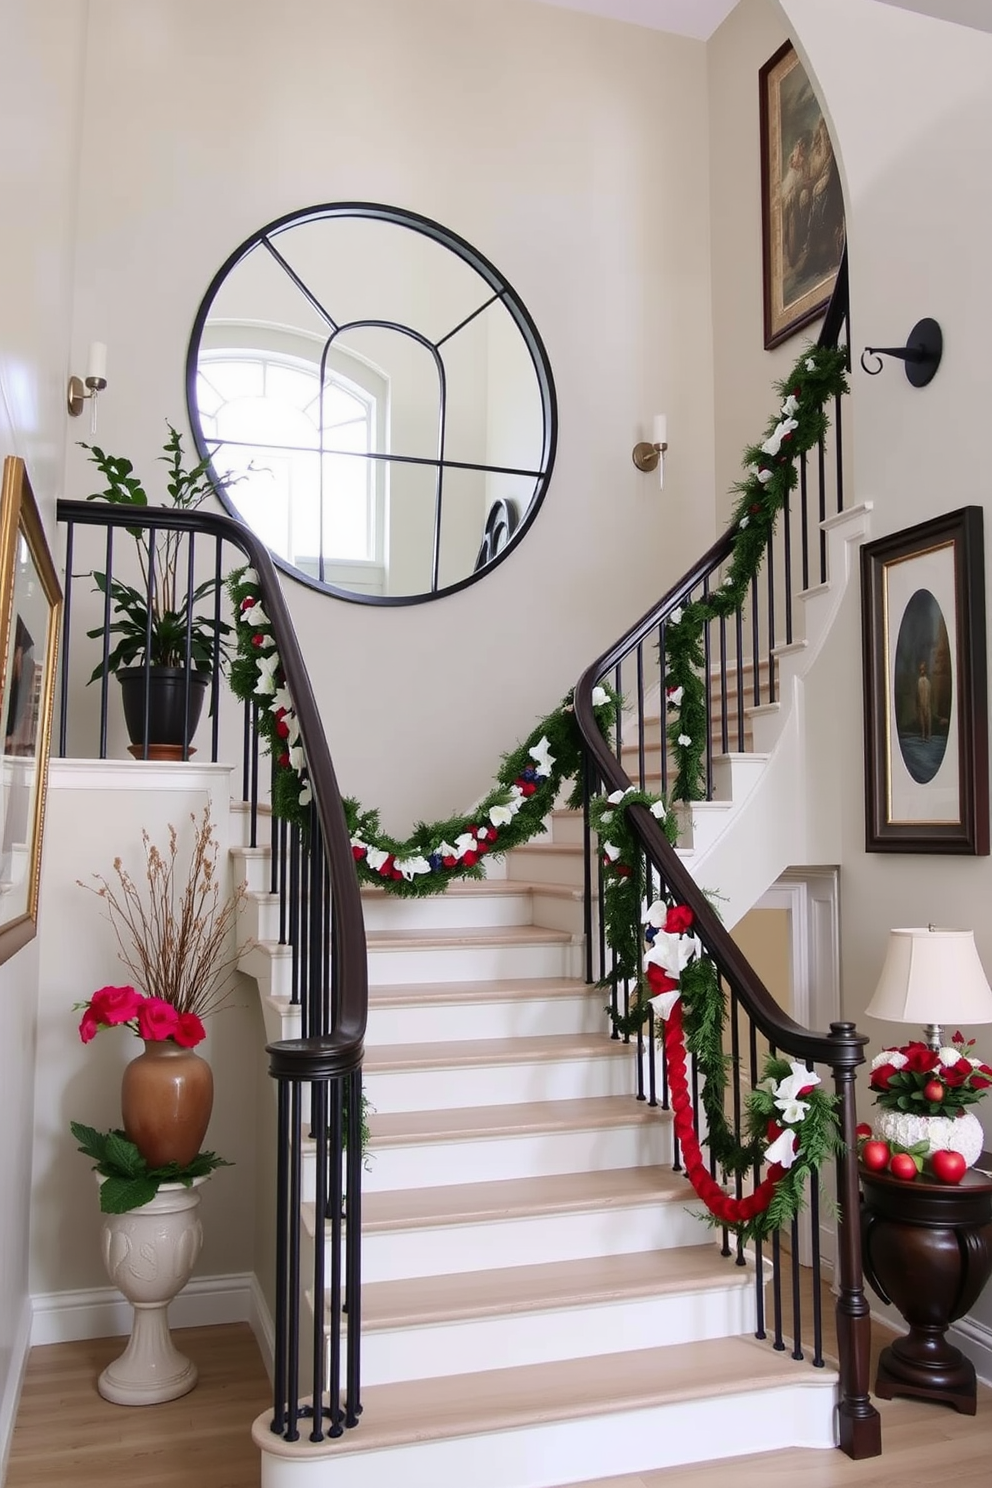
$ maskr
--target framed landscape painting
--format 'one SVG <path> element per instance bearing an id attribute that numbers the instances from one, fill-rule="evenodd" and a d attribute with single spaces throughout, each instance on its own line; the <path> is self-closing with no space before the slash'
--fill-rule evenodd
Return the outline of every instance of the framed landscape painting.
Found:
<path id="1" fill-rule="evenodd" d="M 989 853 L 989 794 L 983 526 L 983 509 L 972 505 L 865 545 L 862 549 L 862 592 L 865 718 L 866 850 L 984 855 Z"/>
<path id="2" fill-rule="evenodd" d="M 61 601 L 61 592 L 23 460 L 10 456 L 4 460 L 0 512 L 0 703 L 3 720 L 3 749 L 0 758 L 0 962 L 5 961 L 36 934 L 46 788 Z"/>
<path id="3" fill-rule="evenodd" d="M 764 346 L 769 350 L 826 311 L 843 253 L 845 238 L 844 209 L 839 171 L 824 117 L 794 47 L 787 41 L 759 71 L 764 295 Z"/>

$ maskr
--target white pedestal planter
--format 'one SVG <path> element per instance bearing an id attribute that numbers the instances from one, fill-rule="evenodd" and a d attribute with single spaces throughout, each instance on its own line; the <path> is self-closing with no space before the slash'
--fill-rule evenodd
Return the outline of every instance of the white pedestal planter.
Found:
<path id="1" fill-rule="evenodd" d="M 198 1378 L 196 1366 L 174 1347 L 168 1327 L 167 1306 L 188 1281 L 202 1246 L 202 1228 L 198 1212 L 200 1200 L 198 1188 L 207 1179 L 198 1177 L 189 1188 L 179 1184 L 164 1184 L 149 1203 L 123 1214 L 103 1216 L 102 1254 L 109 1277 L 134 1308 L 131 1338 L 123 1354 L 103 1371 L 98 1380 L 98 1392 L 109 1401 L 124 1405 L 147 1405 L 174 1399 L 193 1389 Z"/>
<path id="2" fill-rule="evenodd" d="M 923 1116 L 883 1109 L 876 1114 L 874 1130 L 879 1137 L 904 1147 L 910 1147 L 925 1140 L 929 1143 L 929 1155 L 940 1148 L 960 1152 L 970 1168 L 976 1162 L 984 1147 L 984 1133 L 980 1120 L 969 1111 L 957 1117 Z"/>

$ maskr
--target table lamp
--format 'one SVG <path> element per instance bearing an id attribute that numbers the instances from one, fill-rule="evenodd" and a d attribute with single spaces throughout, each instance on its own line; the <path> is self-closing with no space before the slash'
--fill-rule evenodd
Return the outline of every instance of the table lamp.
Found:
<path id="1" fill-rule="evenodd" d="M 992 1023 L 992 992 L 978 954 L 973 931 L 940 929 L 931 925 L 924 928 L 902 928 L 890 930 L 887 953 L 876 989 L 866 1009 L 867 1016 L 886 1021 L 923 1024 L 928 1047 L 938 1050 L 943 1044 L 942 1025 L 957 1027 L 970 1024 Z"/>

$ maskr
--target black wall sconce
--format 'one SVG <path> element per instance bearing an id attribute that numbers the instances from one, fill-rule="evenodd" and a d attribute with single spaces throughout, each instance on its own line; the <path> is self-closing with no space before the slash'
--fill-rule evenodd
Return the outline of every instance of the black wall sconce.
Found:
<path id="1" fill-rule="evenodd" d="M 906 378 L 915 387 L 925 387 L 933 378 L 940 364 L 942 353 L 942 333 L 939 324 L 931 318 L 924 318 L 916 323 L 909 334 L 906 345 L 900 348 L 884 347 L 866 347 L 861 356 L 861 368 L 869 375 L 875 376 L 882 370 L 883 364 L 881 360 L 882 356 L 891 356 L 904 360 Z M 871 366 L 865 361 L 868 356 L 878 359 L 878 366 Z"/>

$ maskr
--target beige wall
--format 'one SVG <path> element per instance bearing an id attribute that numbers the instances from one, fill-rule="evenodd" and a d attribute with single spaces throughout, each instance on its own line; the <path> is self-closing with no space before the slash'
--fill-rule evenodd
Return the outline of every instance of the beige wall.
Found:
<path id="1" fill-rule="evenodd" d="M 87 8 L 85 0 L 47 0 L 44 6 L 17 0 L 0 0 L 0 197 L 4 227 L 0 261 L 0 454 L 24 457 L 49 532 L 61 479 L 65 439 L 64 395 L 71 302 L 71 265 L 84 28 Z M 0 1216 L 0 1479 L 30 1324 L 28 1269 L 34 1070 L 37 1033 L 38 940 L 33 941 L 0 968 L 3 1038 L 0 1044 L 0 1129 L 3 1133 Z"/>
<path id="2" fill-rule="evenodd" d="M 946 352 L 936 379 L 924 391 L 911 388 L 897 365 L 870 380 L 855 365 L 852 404 L 857 499 L 873 501 L 872 535 L 880 536 L 965 504 L 989 502 L 985 333 L 992 311 L 988 264 L 992 211 L 984 183 L 992 172 L 992 36 L 863 0 L 782 0 L 829 113 L 831 130 L 845 172 L 852 265 L 852 316 L 856 357 L 863 344 L 899 345 L 917 318 L 932 314 L 943 326 Z M 833 641 L 811 737 L 840 755 L 847 788 L 840 801 L 836 827 L 841 875 L 843 1015 L 857 1019 L 877 1047 L 911 1031 L 862 1019 L 881 967 L 889 927 L 929 923 L 974 929 L 986 970 L 992 972 L 992 925 L 987 908 L 992 887 L 992 859 L 864 853 L 861 675 L 857 614 L 849 608 Z M 992 1295 L 988 1289 L 971 1316 L 992 1326 Z M 988 1057 L 992 1028 L 971 1030 Z M 990 1101 L 976 1107 L 992 1137 Z M 992 531 L 986 522 L 986 569 L 988 575 Z"/>
<path id="3" fill-rule="evenodd" d="M 281 213 L 321 201 L 355 198 L 399 204 L 446 223 L 491 258 L 520 293 L 548 345 L 560 402 L 559 462 L 543 509 L 523 545 L 486 580 L 441 602 L 388 610 L 346 604 L 293 587 L 292 599 L 343 787 L 384 811 L 384 825 L 405 835 L 415 820 L 463 809 L 487 789 L 500 756 L 554 706 L 593 654 L 616 638 L 711 539 L 714 531 L 705 44 L 520 0 L 218 0 L 92 0 L 74 335 L 80 353 L 94 336 L 109 343 L 111 385 L 100 406 L 100 443 L 148 465 L 157 450 L 165 416 L 184 419 L 183 364 L 192 319 L 207 284 L 228 253 L 254 229 Z M 668 413 L 671 446 L 663 499 L 655 479 L 636 472 L 629 453 L 657 410 Z M 73 491 L 86 490 L 80 454 L 72 450 L 68 474 Z"/>

